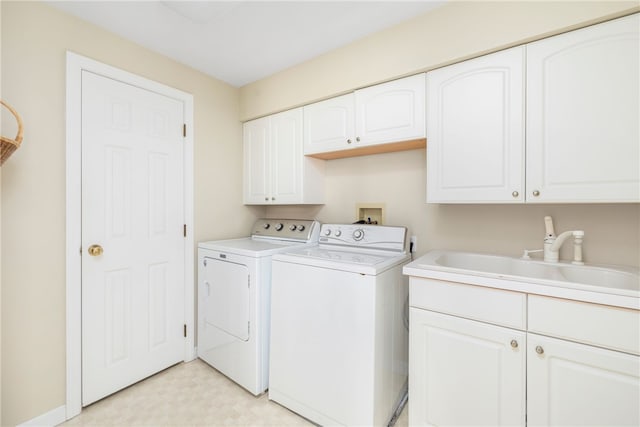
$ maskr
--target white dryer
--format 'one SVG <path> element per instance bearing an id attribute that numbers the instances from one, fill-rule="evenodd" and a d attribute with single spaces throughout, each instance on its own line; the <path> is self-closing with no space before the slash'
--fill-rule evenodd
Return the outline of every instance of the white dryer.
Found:
<path id="1" fill-rule="evenodd" d="M 310 420 L 321 425 L 386 426 L 404 401 L 407 387 L 408 361 L 408 327 L 407 314 L 408 282 L 401 270 L 410 257 L 405 251 L 406 229 L 401 227 L 323 224 L 317 247 L 296 249 L 273 255 L 270 377 L 269 398 Z"/>
<path id="2" fill-rule="evenodd" d="M 271 266 L 272 254 L 300 247 L 306 247 L 317 244 L 320 226 L 315 220 L 258 219 L 254 224 L 250 237 L 227 240 L 200 242 L 198 252 L 198 357 L 255 395 L 263 393 L 268 387 Z"/>

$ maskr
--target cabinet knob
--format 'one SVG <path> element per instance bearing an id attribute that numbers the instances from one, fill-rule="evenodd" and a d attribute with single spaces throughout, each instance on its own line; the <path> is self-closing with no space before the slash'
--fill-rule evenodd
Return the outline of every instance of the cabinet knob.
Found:
<path id="1" fill-rule="evenodd" d="M 275 197 L 272 197 L 271 200 L 274 201 L 276 200 Z"/>
<path id="2" fill-rule="evenodd" d="M 267 197 L 265 197 L 265 201 L 268 201 L 270 199 Z"/>
<path id="3" fill-rule="evenodd" d="M 513 197 L 516 198 L 519 196 L 519 192 L 517 191 L 513 191 L 512 194 Z"/>
<path id="4" fill-rule="evenodd" d="M 347 143 L 350 144 L 352 143 L 352 140 L 351 139 L 347 139 Z"/>
<path id="5" fill-rule="evenodd" d="M 360 137 L 356 137 L 356 142 L 360 142 Z"/>
<path id="6" fill-rule="evenodd" d="M 540 355 L 544 353 L 544 349 L 540 346 L 536 346 L 535 350 L 537 354 L 541 354 Z"/>
<path id="7" fill-rule="evenodd" d="M 511 340 L 510 344 L 513 349 L 518 348 L 518 342 L 515 340 Z"/>
<path id="8" fill-rule="evenodd" d="M 533 196 L 537 197 L 541 194 L 540 193 L 538 190 L 534 190 L 532 194 L 533 194 Z"/>

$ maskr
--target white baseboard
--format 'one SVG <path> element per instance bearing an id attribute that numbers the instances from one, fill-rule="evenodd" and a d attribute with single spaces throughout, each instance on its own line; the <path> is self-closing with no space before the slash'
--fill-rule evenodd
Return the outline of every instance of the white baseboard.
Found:
<path id="1" fill-rule="evenodd" d="M 18 425 L 17 427 L 51 427 L 56 426 L 66 421 L 66 409 L 65 404 L 50 411 L 25 422 Z"/>

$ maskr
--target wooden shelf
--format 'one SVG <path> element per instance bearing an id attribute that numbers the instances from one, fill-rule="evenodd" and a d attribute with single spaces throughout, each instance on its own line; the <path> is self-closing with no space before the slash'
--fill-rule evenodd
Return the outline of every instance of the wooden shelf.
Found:
<path id="1" fill-rule="evenodd" d="M 421 138 L 412 140 L 390 143 L 366 146 L 329 152 L 310 154 L 306 156 L 325 160 L 329 160 L 359 156 L 409 150 L 424 148 L 426 147 L 426 138 Z"/>

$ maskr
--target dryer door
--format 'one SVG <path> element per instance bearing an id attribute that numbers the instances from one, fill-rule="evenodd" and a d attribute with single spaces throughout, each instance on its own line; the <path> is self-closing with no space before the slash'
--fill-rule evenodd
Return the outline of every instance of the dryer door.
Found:
<path id="1" fill-rule="evenodd" d="M 205 257 L 204 276 L 205 322 L 218 328 L 246 342 L 249 338 L 250 305 L 249 270 L 246 265 Z"/>

